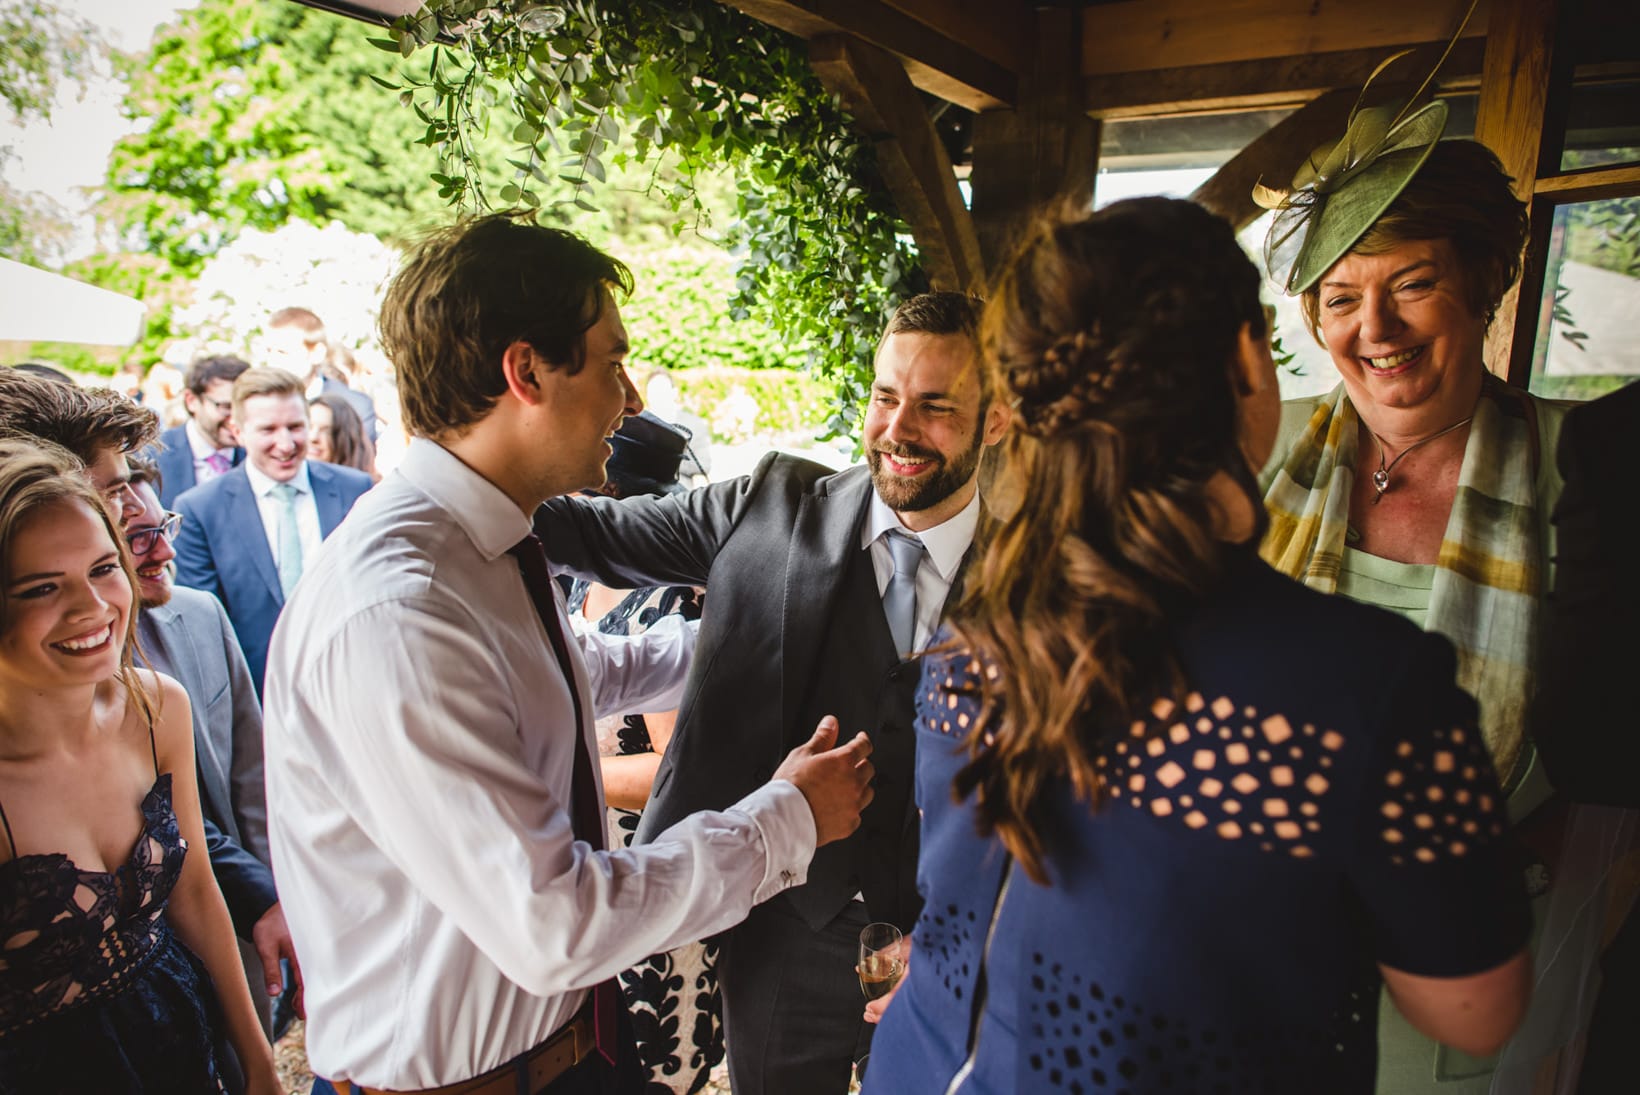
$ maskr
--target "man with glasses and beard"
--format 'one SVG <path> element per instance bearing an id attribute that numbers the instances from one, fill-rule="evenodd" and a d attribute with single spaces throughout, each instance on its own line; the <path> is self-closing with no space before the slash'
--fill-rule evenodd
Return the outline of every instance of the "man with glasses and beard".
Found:
<path id="1" fill-rule="evenodd" d="M 709 590 L 687 693 L 639 830 L 640 843 L 696 810 L 723 808 L 761 783 L 823 713 L 836 713 L 844 736 L 866 730 L 875 744 L 876 796 L 853 836 L 818 850 L 805 883 L 754 909 L 745 922 L 720 936 L 720 967 L 732 1086 L 738 1095 L 825 1095 L 842 1090 L 871 1037 L 855 969 L 860 928 L 880 920 L 910 932 L 921 908 L 914 884 L 918 822 L 912 791 L 913 695 L 921 670 L 914 655 L 929 643 L 950 604 L 981 513 L 975 475 L 983 450 L 1000 439 L 1008 417 L 989 397 L 976 340 L 980 301 L 961 293 L 931 293 L 909 299 L 892 316 L 876 356 L 874 384 L 863 424 L 867 464 L 838 473 L 807 461 L 772 453 L 747 477 L 664 498 L 552 499 L 535 522 L 549 558 L 575 574 L 619 589 L 658 584 L 706 586 Z"/>
<path id="2" fill-rule="evenodd" d="M 141 602 L 136 635 L 150 667 L 179 681 L 191 699 L 201 806 L 227 837 L 258 861 L 247 875 L 262 899 L 229 901 L 237 935 L 252 946 L 241 946 L 253 999 L 266 1029 L 272 1031 L 271 1001 L 284 986 L 281 958 L 292 963 L 291 980 L 299 999 L 300 975 L 268 867 L 269 858 L 263 768 L 262 718 L 248 666 L 222 605 L 211 595 L 173 584 L 172 564 L 180 516 L 161 508 L 157 469 L 145 460 L 130 459 L 130 491 L 143 509 L 125 528 L 138 579 Z M 254 920 L 245 920 L 245 913 L 261 905 L 264 911 Z"/>

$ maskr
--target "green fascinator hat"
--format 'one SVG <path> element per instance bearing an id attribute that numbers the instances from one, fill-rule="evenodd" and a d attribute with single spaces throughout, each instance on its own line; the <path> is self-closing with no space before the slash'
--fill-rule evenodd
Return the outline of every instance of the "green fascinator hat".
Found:
<path id="1" fill-rule="evenodd" d="M 1305 292 L 1365 235 L 1372 225 L 1398 197 L 1429 156 L 1445 127 L 1448 111 L 1446 102 L 1437 99 L 1404 118 L 1391 113 L 1389 107 L 1355 108 L 1342 137 L 1330 147 L 1318 148 L 1300 167 L 1289 190 L 1281 191 L 1260 185 L 1254 187 L 1254 201 L 1276 213 L 1265 244 L 1265 260 L 1271 276 L 1289 296 Z"/>
<path id="2" fill-rule="evenodd" d="M 1265 244 L 1265 261 L 1271 277 L 1289 296 L 1305 292 L 1364 236 L 1417 174 L 1443 133 L 1449 112 L 1445 101 L 1435 100 L 1413 112 L 1410 108 L 1421 99 L 1472 17 L 1478 0 L 1472 1 L 1438 61 L 1417 90 L 1397 112 L 1386 106 L 1362 108 L 1369 86 L 1387 67 L 1414 51 L 1405 49 L 1383 60 L 1368 78 L 1350 114 L 1342 138 L 1315 150 L 1297 171 L 1288 190 L 1254 185 L 1252 197 L 1257 204 L 1276 213 Z"/>

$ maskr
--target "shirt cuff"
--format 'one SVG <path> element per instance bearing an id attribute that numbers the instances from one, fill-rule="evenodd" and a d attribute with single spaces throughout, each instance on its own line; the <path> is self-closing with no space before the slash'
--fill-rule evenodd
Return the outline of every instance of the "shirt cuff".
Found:
<path id="1" fill-rule="evenodd" d="M 748 815 L 759 831 L 765 851 L 765 873 L 752 898 L 754 904 L 761 903 L 786 890 L 806 882 L 808 868 L 815 852 L 817 834 L 813 814 L 803 793 L 790 781 L 778 779 L 767 783 L 735 804 L 731 809 Z"/>

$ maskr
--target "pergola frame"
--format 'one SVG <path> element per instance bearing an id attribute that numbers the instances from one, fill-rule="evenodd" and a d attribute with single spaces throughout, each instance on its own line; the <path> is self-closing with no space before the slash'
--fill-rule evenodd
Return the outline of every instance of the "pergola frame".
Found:
<path id="1" fill-rule="evenodd" d="M 1284 182 L 1316 144 L 1339 133 L 1357 92 L 1377 64 L 1397 49 L 1414 49 L 1401 72 L 1427 72 L 1461 21 L 1470 0 L 1376 0 L 1369 4 L 1300 0 L 718 0 L 807 41 L 812 67 L 875 143 L 887 182 L 937 287 L 980 289 L 1020 221 L 1051 203 L 1091 203 L 1103 122 L 1282 108 L 1293 112 L 1237 154 L 1192 196 L 1242 228 L 1260 213 L 1248 195 L 1258 178 Z M 1567 103 L 1573 83 L 1640 78 L 1640 7 L 1631 0 L 1481 0 L 1441 71 L 1436 92 L 1478 91 L 1475 137 L 1493 149 L 1531 207 L 1532 229 L 1519 290 L 1504 302 L 1487 348 L 1488 367 L 1524 386 L 1545 307 L 1516 308 L 1516 300 L 1541 301 L 1555 206 L 1640 193 L 1640 164 L 1571 172 L 1561 170 Z M 417 0 L 298 0 L 363 18 L 389 18 L 417 8 Z M 957 163 L 937 119 L 953 106 L 974 115 Z M 965 169 L 971 197 L 965 204 L 957 179 Z"/>

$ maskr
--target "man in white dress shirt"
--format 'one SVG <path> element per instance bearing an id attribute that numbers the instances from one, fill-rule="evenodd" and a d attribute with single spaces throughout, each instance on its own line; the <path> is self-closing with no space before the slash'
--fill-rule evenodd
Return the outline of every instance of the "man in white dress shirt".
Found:
<path id="1" fill-rule="evenodd" d="M 870 746 L 863 734 L 835 749 L 836 720 L 828 719 L 758 788 L 724 811 L 687 817 L 642 848 L 602 852 L 593 718 L 600 713 L 675 707 L 695 640 L 693 628 L 659 627 L 634 640 L 591 634 L 572 638 L 529 518 L 545 498 L 602 484 L 610 434 L 642 405 L 625 371 L 626 337 L 611 291 L 631 287 L 626 269 L 574 235 L 497 216 L 462 224 L 431 237 L 394 278 L 380 320 L 413 440 L 399 469 L 367 496 L 311 563 L 275 634 L 268 667 L 266 758 L 274 861 L 306 979 L 308 1058 L 340 1090 L 420 1091 L 476 1080 L 464 1093 L 641 1091 L 624 1022 L 618 1038 L 603 1022 L 601 983 L 643 957 L 725 929 L 757 903 L 803 882 L 816 846 L 851 834 L 871 796 Z"/>

